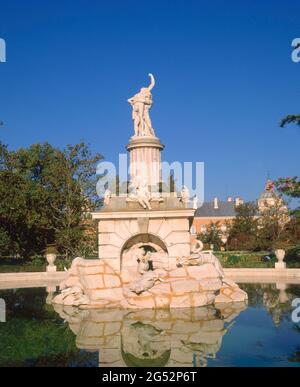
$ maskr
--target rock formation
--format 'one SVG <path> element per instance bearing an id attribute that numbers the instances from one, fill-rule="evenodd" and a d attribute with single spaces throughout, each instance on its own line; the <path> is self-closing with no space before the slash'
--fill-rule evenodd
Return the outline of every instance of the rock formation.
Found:
<path id="1" fill-rule="evenodd" d="M 213 261 L 191 266 L 187 265 L 170 270 L 158 269 L 142 271 L 137 268 L 135 278 L 131 278 L 129 282 L 126 276 L 117 273 L 103 260 L 86 260 L 82 258 L 74 259 L 67 278 L 60 286 L 61 293 L 54 298 L 52 302 L 56 304 L 80 306 L 82 308 L 113 308 L 132 309 L 143 308 L 162 309 L 194 307 L 223 303 L 247 302 L 247 294 L 232 281 L 225 279 L 216 262 L 219 262 L 213 254 Z"/>

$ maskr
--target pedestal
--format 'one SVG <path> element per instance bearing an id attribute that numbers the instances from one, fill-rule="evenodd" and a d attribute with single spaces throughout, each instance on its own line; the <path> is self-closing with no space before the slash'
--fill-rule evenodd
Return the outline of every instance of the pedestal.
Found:
<path id="1" fill-rule="evenodd" d="M 160 141 L 157 137 L 145 136 L 139 137 L 132 137 L 127 147 L 129 153 L 130 161 L 130 180 L 133 181 L 142 177 L 145 183 L 147 183 L 149 188 L 151 192 L 155 192 L 158 190 L 159 184 L 161 181 L 161 152 L 164 148 Z"/>
<path id="2" fill-rule="evenodd" d="M 48 265 L 46 269 L 47 272 L 56 272 L 57 271 L 57 267 L 53 265 L 53 266 Z"/>
<path id="3" fill-rule="evenodd" d="M 99 253 L 99 258 L 105 260 L 116 272 L 120 272 L 123 267 L 123 254 L 126 250 L 135 246 L 137 247 L 150 246 L 157 252 L 160 248 L 168 255 L 168 269 L 176 268 L 177 260 L 178 257 L 186 257 L 190 255 L 190 227 L 194 214 L 194 209 L 181 209 L 173 209 L 154 211 L 141 209 L 133 211 L 117 211 L 113 212 L 105 211 L 96 212 L 92 213 L 93 218 L 99 221 L 98 227 Z"/>
<path id="4" fill-rule="evenodd" d="M 275 269 L 285 269 L 286 267 L 286 263 L 284 262 L 276 262 L 275 265 Z"/>

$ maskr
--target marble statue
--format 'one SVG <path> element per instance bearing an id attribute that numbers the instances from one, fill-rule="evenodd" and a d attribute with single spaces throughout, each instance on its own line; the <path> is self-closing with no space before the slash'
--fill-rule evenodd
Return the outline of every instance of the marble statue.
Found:
<path id="1" fill-rule="evenodd" d="M 181 196 L 181 201 L 185 204 L 186 204 L 189 202 L 190 198 L 190 195 L 189 190 L 185 185 L 182 187 Z"/>
<path id="2" fill-rule="evenodd" d="M 135 180 L 130 183 L 129 190 L 129 194 L 128 198 L 132 201 L 136 201 L 145 209 L 152 210 L 150 202 L 151 198 L 151 194 L 148 188 L 147 183 L 140 181 Z"/>
<path id="3" fill-rule="evenodd" d="M 139 93 L 135 94 L 132 98 L 128 99 L 128 101 L 132 107 L 132 118 L 134 122 L 134 132 L 136 137 L 144 136 L 148 136 L 155 137 L 154 129 L 153 129 L 149 113 L 149 111 L 153 103 L 152 100 L 152 96 L 151 91 L 155 85 L 155 80 L 153 75 L 149 74 L 151 81 L 149 86 L 141 88 Z"/>
<path id="4" fill-rule="evenodd" d="M 107 188 L 104 194 L 104 196 L 103 200 L 104 198 L 104 203 L 105 205 L 109 205 L 111 197 L 111 191 L 108 189 Z"/>
<path id="5" fill-rule="evenodd" d="M 200 253 L 191 253 L 191 259 L 198 260 L 197 265 L 189 265 L 186 261 L 180 268 L 157 269 L 151 270 L 144 267 L 141 274 L 138 270 L 138 266 L 136 262 L 135 275 L 129 279 L 124 272 L 115 271 L 105 260 L 89 260 L 78 257 L 73 260 L 71 267 L 68 271 L 68 276 L 60 285 L 60 293 L 52 299 L 52 304 L 59 304 L 68 306 L 72 305 L 82 307 L 134 309 L 138 308 L 147 309 L 166 309 L 190 307 L 198 307 L 213 304 L 241 302 L 247 302 L 248 295 L 232 281 L 224 277 L 223 273 L 218 264 L 218 260 L 212 254 L 208 257 Z M 193 254 L 198 254 L 198 258 L 193 256 Z"/>
<path id="6" fill-rule="evenodd" d="M 202 265 L 206 263 L 210 263 L 213 264 L 216 270 L 222 279 L 224 278 L 224 273 L 223 269 L 219 260 L 213 253 L 211 250 L 203 251 L 203 243 L 199 240 L 197 240 L 191 249 L 191 255 L 188 257 L 184 257 L 177 259 L 177 265 L 178 267 L 189 266 L 198 266 Z"/>
<path id="7" fill-rule="evenodd" d="M 197 210 L 198 206 L 198 200 L 197 196 L 194 196 L 193 201 L 193 209 Z"/>
<path id="8" fill-rule="evenodd" d="M 155 283 L 159 281 L 162 282 L 164 281 L 158 276 L 158 274 L 153 271 L 148 271 L 143 274 L 136 280 L 131 283 L 130 282 L 129 289 L 130 291 L 138 295 L 139 295 L 154 287 Z"/>
<path id="9" fill-rule="evenodd" d="M 139 274 L 145 274 L 143 273 L 149 271 L 150 266 L 149 261 L 151 258 L 151 254 L 150 252 L 146 252 L 144 248 L 140 248 L 140 253 L 137 260 L 138 264 L 138 270 Z"/>
<path id="10" fill-rule="evenodd" d="M 190 244 L 190 225 L 195 212 L 188 204 L 196 205 L 196 199 L 190 201 L 190 193 L 188 187 L 183 185 L 180 197 L 163 196 L 156 188 L 161 186 L 161 158 L 160 153 L 164 147 L 155 135 L 149 114 L 152 104 L 151 91 L 155 84 L 154 76 L 149 74 L 151 81 L 149 87 L 143 87 L 138 93 L 128 100 L 131 105 L 135 136 L 130 139 L 127 149 L 130 153 L 130 181 L 128 194 L 116 196 L 107 189 L 104 195 L 104 202 L 108 207 L 92 213 L 93 219 L 98 219 L 99 259 L 86 259 L 79 257 L 74 259 L 65 279 L 60 285 L 60 293 L 50 301 L 55 305 L 75 305 L 81 308 L 152 309 L 194 308 L 214 304 L 241 302 L 247 302 L 247 294 L 234 283 L 225 279 L 220 263 L 211 251 L 203 251 L 203 244 L 197 242 L 192 248 Z"/>

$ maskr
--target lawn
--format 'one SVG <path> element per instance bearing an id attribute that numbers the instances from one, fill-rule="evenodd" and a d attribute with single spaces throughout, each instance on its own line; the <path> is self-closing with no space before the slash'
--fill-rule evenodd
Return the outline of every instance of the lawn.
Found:
<path id="1" fill-rule="evenodd" d="M 228 251 L 224 252 L 215 252 L 215 254 L 219 259 L 221 263 L 224 268 L 274 268 L 277 261 L 275 255 L 267 252 L 259 252 L 237 251 Z M 300 268 L 300 257 L 295 255 L 288 255 L 286 262 L 288 268 Z M 263 257 L 268 255 L 272 260 L 269 262 L 264 262 Z"/>

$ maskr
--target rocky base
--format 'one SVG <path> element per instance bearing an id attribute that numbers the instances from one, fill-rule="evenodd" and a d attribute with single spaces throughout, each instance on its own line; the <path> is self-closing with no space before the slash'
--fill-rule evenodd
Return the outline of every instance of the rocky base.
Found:
<path id="1" fill-rule="evenodd" d="M 135 309 L 142 308 L 161 309 L 195 307 L 215 304 L 225 304 L 239 302 L 247 302 L 248 295 L 233 282 L 224 278 L 212 263 L 206 263 L 199 266 L 188 266 L 171 270 L 156 269 L 137 276 L 135 280 L 130 283 L 125 282 L 126 274 L 124 272 L 124 282 L 122 274 L 118 274 L 105 262 L 101 260 L 86 260 L 82 258 L 76 258 L 73 262 L 67 279 L 60 284 L 61 293 L 54 298 L 52 302 L 57 304 L 78 306 L 85 309 L 92 308 L 108 308 Z"/>

